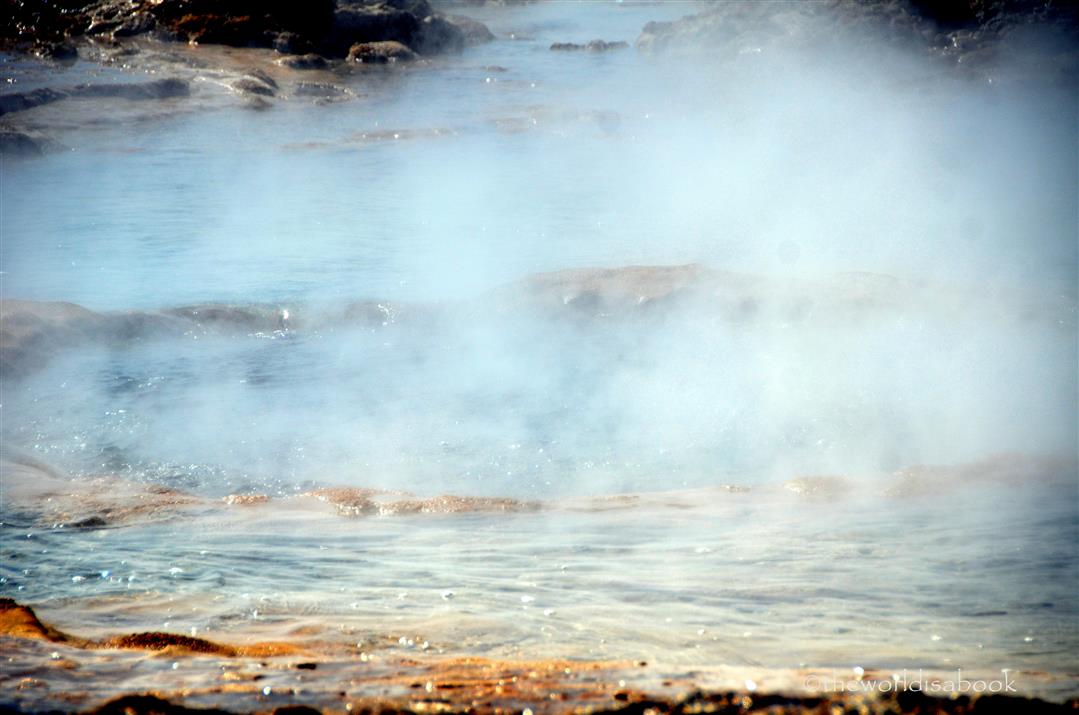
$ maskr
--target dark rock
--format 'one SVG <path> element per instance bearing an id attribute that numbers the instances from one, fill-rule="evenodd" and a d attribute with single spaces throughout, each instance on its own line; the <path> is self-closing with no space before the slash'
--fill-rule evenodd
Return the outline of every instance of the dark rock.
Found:
<path id="1" fill-rule="evenodd" d="M 628 43 L 621 41 L 609 42 L 597 39 L 591 41 L 584 45 L 573 43 L 553 43 L 550 47 L 551 50 L 558 51 L 578 51 L 601 52 L 619 49 L 623 49 L 628 47 Z"/>
<path id="2" fill-rule="evenodd" d="M 340 0 L 339 5 L 357 8 L 371 7 L 382 5 L 398 10 L 405 11 L 421 19 L 434 13 L 428 1 L 429 0 Z"/>
<path id="3" fill-rule="evenodd" d="M 45 139 L 32 133 L 4 127 L 0 129 L 0 156 L 23 158 L 37 157 L 43 155 L 52 143 Z"/>
<path id="4" fill-rule="evenodd" d="M 465 36 L 461 29 L 446 19 L 436 15 L 431 15 L 424 18 L 420 25 L 419 31 L 411 44 L 420 54 L 433 54 L 445 52 L 460 52 L 465 46 Z"/>
<path id="5" fill-rule="evenodd" d="M 48 59 L 63 62 L 70 62 L 78 59 L 78 51 L 74 44 L 69 41 L 60 41 L 56 42 L 51 42 L 35 43 L 32 53 L 44 59 Z"/>
<path id="6" fill-rule="evenodd" d="M 188 81 L 176 78 L 167 78 L 144 83 L 90 84 L 74 86 L 69 92 L 70 96 L 85 97 L 102 97 L 119 98 L 131 100 L 141 100 L 164 99 L 189 96 L 190 92 Z"/>
<path id="7" fill-rule="evenodd" d="M 343 97 L 347 95 L 347 90 L 332 84 L 307 82 L 299 82 L 293 92 L 295 96 L 312 97 L 322 99 L 330 99 Z"/>
<path id="8" fill-rule="evenodd" d="M 227 711 L 216 709 L 208 709 L 188 708 L 153 695 L 125 695 L 114 699 L 104 704 L 92 711 L 93 715 L 230 715 Z"/>
<path id="9" fill-rule="evenodd" d="M 269 87 L 273 89 L 278 89 L 278 83 L 264 70 L 257 68 L 252 68 L 247 72 L 247 76 L 253 78 Z"/>
<path id="10" fill-rule="evenodd" d="M 307 54 L 290 56 L 277 60 L 277 64 L 291 69 L 302 70 L 306 70 L 325 69 L 328 65 L 327 60 L 320 55 L 312 53 Z"/>
<path id="11" fill-rule="evenodd" d="M 384 64 L 414 61 L 418 56 L 407 46 L 397 41 L 380 41 L 376 42 L 357 43 L 350 48 L 347 59 L 351 62 L 357 62 L 367 64 Z"/>
<path id="12" fill-rule="evenodd" d="M 110 35 L 114 40 L 148 33 L 159 39 L 249 47 L 269 47 L 286 54 L 305 54 L 316 52 L 330 58 L 343 58 L 354 44 L 389 40 L 400 42 L 422 53 L 456 51 L 466 44 L 490 40 L 490 33 L 482 24 L 467 18 L 457 18 L 455 23 L 434 13 L 427 0 L 285 0 L 98 0 L 92 3 L 72 0 L 25 0 L 10 2 L 11 16 L 0 19 L 0 45 L 23 52 L 33 44 L 34 50 L 55 58 L 76 56 L 69 38 L 85 35 Z"/>
<path id="13" fill-rule="evenodd" d="M 1079 47 L 1079 5 L 1041 0 L 913 0 L 909 2 L 834 0 L 814 3 L 714 3 L 701 12 L 672 22 L 653 22 L 646 24 L 637 40 L 637 48 L 648 52 L 709 53 L 732 60 L 763 53 L 777 56 L 781 51 L 813 52 L 816 57 L 834 57 L 849 64 L 852 51 L 876 56 L 884 46 L 924 53 L 970 74 L 992 73 L 994 50 L 1006 42 L 1012 28 L 1036 27 L 1040 37 L 1020 49 L 1031 54 L 1033 65 L 1026 70 L 1030 76 L 1046 77 L 1061 73 L 1065 78 L 1079 72 L 1079 61 L 1073 48 Z M 1056 35 L 1059 39 L 1045 42 L 1046 34 Z"/>
<path id="14" fill-rule="evenodd" d="M 371 43 L 381 41 L 394 41 L 406 45 L 411 45 L 420 30 L 420 20 L 411 13 L 391 7 L 385 4 L 371 6 L 339 8 L 334 14 L 332 28 L 320 43 L 320 54 L 330 57 L 345 57 L 353 46 L 359 43 Z"/>
<path id="15" fill-rule="evenodd" d="M 444 18 L 456 27 L 461 31 L 465 45 L 472 46 L 492 41 L 496 38 L 486 25 L 474 19 L 465 16 L 455 15 L 449 15 Z"/>
<path id="16" fill-rule="evenodd" d="M 47 88 L 40 88 L 31 91 L 15 93 L 0 96 L 0 115 L 22 111 L 63 99 L 68 96 L 68 92 Z"/>
<path id="17" fill-rule="evenodd" d="M 276 94 L 274 88 L 259 80 L 248 77 L 244 77 L 232 83 L 232 88 L 243 93 L 268 97 L 272 97 Z"/>
<path id="18" fill-rule="evenodd" d="M 277 51 L 284 54 L 301 55 L 310 53 L 314 46 L 311 40 L 291 32 L 282 32 L 277 35 L 273 42 L 273 48 Z"/>
<path id="19" fill-rule="evenodd" d="M 303 3 L 287 0 L 162 0 L 149 7 L 158 23 L 172 30 L 188 41 L 243 46 L 272 47 L 282 33 L 294 33 L 297 37 L 310 38 L 318 37 L 329 31 L 335 6 L 334 0 L 311 0 Z"/>
<path id="20" fill-rule="evenodd" d="M 99 516 L 91 516 L 68 524 L 68 528 L 85 529 L 90 529 L 103 528 L 108 525 L 105 519 Z"/>
<path id="21" fill-rule="evenodd" d="M 147 33 L 153 31 L 156 27 L 157 23 L 155 18 L 148 12 L 138 12 L 122 21 L 112 32 L 114 38 L 128 37 Z"/>

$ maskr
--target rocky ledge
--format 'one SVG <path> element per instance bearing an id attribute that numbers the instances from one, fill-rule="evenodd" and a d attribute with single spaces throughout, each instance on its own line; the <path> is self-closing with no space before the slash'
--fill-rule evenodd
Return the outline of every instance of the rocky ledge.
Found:
<path id="1" fill-rule="evenodd" d="M 143 34 L 168 41 L 248 47 L 271 48 L 288 55 L 345 59 L 355 45 L 379 42 L 396 42 L 419 56 L 458 51 L 466 45 L 486 41 L 493 37 L 484 25 L 469 18 L 442 15 L 434 11 L 427 0 L 211 0 L 105 0 L 89 1 L 19 0 L 8 4 L 8 12 L 0 22 L 0 48 L 10 51 L 28 51 L 46 57 L 62 60 L 77 57 L 76 43 L 84 37 L 119 41 Z M 305 63 L 317 65 L 319 61 L 308 58 Z"/>

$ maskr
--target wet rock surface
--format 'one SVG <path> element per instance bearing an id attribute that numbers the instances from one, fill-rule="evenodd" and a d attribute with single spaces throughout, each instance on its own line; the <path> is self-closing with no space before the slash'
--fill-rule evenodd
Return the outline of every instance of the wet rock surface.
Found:
<path id="1" fill-rule="evenodd" d="M 26 92 L 18 92 L 0 96 L 0 116 L 24 111 L 69 98 L 113 98 L 138 101 L 169 99 L 188 96 L 190 92 L 188 81 L 176 78 L 167 78 L 148 82 L 92 84 L 82 84 L 66 88 L 40 88 Z"/>
<path id="2" fill-rule="evenodd" d="M 411 62 L 419 57 L 403 43 L 395 41 L 378 41 L 372 42 L 357 43 L 350 48 L 347 59 L 351 62 L 355 62 L 367 64 L 388 64 L 400 62 Z"/>
<path id="3" fill-rule="evenodd" d="M 0 156 L 15 158 L 27 158 L 38 157 L 59 145 L 39 132 L 25 131 L 10 127 L 0 127 Z"/>
<path id="4" fill-rule="evenodd" d="M 829 0 L 811 3 L 717 3 L 699 13 L 671 22 L 648 22 L 635 42 L 639 51 L 718 55 L 732 60 L 745 55 L 791 51 L 809 51 L 837 55 L 878 51 L 880 47 L 913 48 L 964 74 L 993 76 L 996 55 L 1020 48 L 1026 56 L 1026 75 L 1074 83 L 1079 72 L 1079 12 L 1073 4 L 1032 0 L 985 0 L 934 2 L 891 0 L 858 3 L 851 0 Z"/>
<path id="5" fill-rule="evenodd" d="M 688 309 L 702 310 L 716 319 L 735 325 L 778 319 L 790 322 L 870 320 L 921 304 L 935 304 L 959 314 L 992 308 L 1016 319 L 1046 321 L 1066 327 L 1074 324 L 1075 316 L 1066 304 L 1028 304 L 1022 296 L 999 296 L 999 304 L 957 287 L 947 288 L 878 274 L 848 273 L 817 281 L 779 281 L 765 276 L 716 270 L 697 264 L 671 266 L 629 266 L 617 268 L 580 268 L 531 275 L 456 306 L 461 309 L 478 309 L 572 321 L 650 320 Z M 8 377 L 19 377 L 35 372 L 58 352 L 89 343 L 119 346 L 148 338 L 208 335 L 256 336 L 351 326 L 380 328 L 399 323 L 437 325 L 439 310 L 434 305 L 365 301 L 310 313 L 304 306 L 206 304 L 161 310 L 100 313 L 69 303 L 51 303 L 8 299 L 0 307 L 0 364 Z M 329 100 L 346 92 L 336 86 L 313 83 L 296 87 L 296 94 Z M 356 141 L 394 141 L 438 135 L 389 131 L 356 136 Z M 248 81 L 268 96 L 274 92 L 265 82 L 253 78 Z"/>
<path id="6" fill-rule="evenodd" d="M 554 51 L 574 51 L 603 52 L 620 49 L 624 49 L 629 47 L 628 43 L 623 41 L 607 41 L 596 39 L 583 44 L 568 42 L 553 43 L 549 48 Z"/>
<path id="7" fill-rule="evenodd" d="M 12 14 L 0 28 L 0 43 L 10 49 L 32 48 L 54 59 L 72 58 L 77 50 L 69 38 L 106 37 L 117 40 L 143 35 L 189 43 L 272 48 L 291 55 L 316 52 L 329 57 L 344 58 L 351 46 L 360 42 L 397 41 L 422 54 L 461 50 L 466 42 L 475 43 L 492 39 L 489 31 L 480 22 L 463 17 L 446 18 L 436 12 L 426 0 L 384 0 L 376 2 L 360 0 L 319 0 L 310 4 L 284 0 L 266 3 L 253 0 L 231 0 L 222 3 L 209 0 L 175 0 L 124 2 L 112 0 L 84 3 L 52 3 L 41 0 L 30 0 L 14 5 Z"/>

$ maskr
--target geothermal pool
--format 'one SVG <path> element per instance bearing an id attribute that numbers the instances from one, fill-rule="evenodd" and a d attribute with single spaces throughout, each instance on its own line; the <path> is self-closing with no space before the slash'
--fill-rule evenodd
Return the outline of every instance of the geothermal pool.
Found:
<path id="1" fill-rule="evenodd" d="M 44 622 L 85 639 L 156 630 L 226 643 L 286 642 L 321 664 L 322 681 L 270 664 L 255 689 L 227 696 L 205 688 L 222 678 L 218 661 L 7 640 L 0 701 L 28 709 L 82 709 L 118 693 L 146 689 L 188 694 L 185 703 L 247 709 L 288 704 L 340 705 L 339 673 L 454 657 L 648 663 L 623 677 L 642 686 L 814 688 L 805 678 L 861 670 L 886 679 L 909 670 L 1013 677 L 1019 693 L 1063 700 L 1079 693 L 1079 503 L 1076 498 L 1075 103 L 1067 86 L 957 77 L 897 50 L 814 58 L 747 52 L 732 59 L 551 52 L 551 42 L 634 39 L 645 23 L 695 12 L 690 3 L 558 3 L 470 9 L 499 39 L 425 66 L 330 77 L 345 98 L 316 104 L 298 92 L 258 111 L 237 102 L 212 73 L 191 65 L 192 96 L 149 106 L 74 99 L 30 110 L 68 149 L 0 168 L 0 256 L 8 354 L 2 386 L 3 506 L 0 594 L 32 607 Z M 4 75 L 21 87 L 133 81 L 178 70 L 149 46 L 134 70 L 83 62 L 62 70 L 5 55 Z M 263 51 L 199 48 L 230 64 L 266 62 Z M 283 88 L 307 80 L 276 69 Z M 25 677 L 47 683 L 46 689 L 18 689 Z"/>

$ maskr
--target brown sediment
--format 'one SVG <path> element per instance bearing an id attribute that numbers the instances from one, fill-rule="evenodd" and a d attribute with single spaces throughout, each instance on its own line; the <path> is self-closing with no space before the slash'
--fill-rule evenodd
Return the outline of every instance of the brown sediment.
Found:
<path id="1" fill-rule="evenodd" d="M 32 609 L 9 598 L 0 598 L 0 636 L 48 641 L 86 650 L 101 649 L 124 649 L 131 650 L 164 651 L 172 655 L 204 654 L 225 657 L 271 657 L 309 654 L 308 650 L 294 644 L 279 642 L 263 642 L 246 645 L 229 645 L 194 637 L 162 632 L 144 632 L 117 636 L 98 641 L 67 634 L 40 621 Z"/>
<path id="2" fill-rule="evenodd" d="M 268 502 L 271 498 L 267 495 L 261 494 L 231 494 L 222 499 L 228 506 L 236 505 L 245 506 L 261 504 Z"/>
<path id="3" fill-rule="evenodd" d="M 401 500 L 378 505 L 379 513 L 388 515 L 414 513 L 444 514 L 536 511 L 541 508 L 540 502 L 522 501 L 510 498 L 478 497 L 469 497 L 450 495 L 441 495 L 429 499 L 409 500 Z"/>
<path id="4" fill-rule="evenodd" d="M 144 632 L 114 637 L 100 643 L 100 647 L 122 649 L 147 650 L 169 650 L 178 654 L 186 653 L 219 655 L 225 657 L 233 657 L 238 654 L 237 650 L 229 646 L 198 638 L 169 633 L 157 632 Z"/>
<path id="5" fill-rule="evenodd" d="M 1011 453 L 1003 453 L 973 462 L 956 465 L 916 465 L 896 471 L 892 476 L 893 481 L 886 491 L 886 495 L 897 497 L 938 496 L 960 488 L 975 485 L 1028 486 L 1032 484 L 1045 484 L 1060 482 L 1071 484 L 1077 469 L 1076 458 L 1041 457 Z"/>
<path id="6" fill-rule="evenodd" d="M 406 492 L 347 487 L 333 487 L 313 490 L 304 494 L 333 504 L 341 514 L 348 516 L 373 515 L 438 514 L 478 513 L 535 511 L 541 507 L 541 503 L 500 497 L 476 497 L 452 495 L 441 495 L 429 498 L 417 498 Z M 389 500 L 393 496 L 406 498 Z"/>
<path id="7" fill-rule="evenodd" d="M 851 493 L 852 485 L 850 481 L 843 477 L 828 475 L 822 476 L 809 476 L 792 479 L 783 483 L 784 489 L 800 496 L 827 497 L 836 497 Z"/>
<path id="8" fill-rule="evenodd" d="M 69 644 L 75 647 L 84 647 L 90 641 L 71 636 L 41 622 L 31 608 L 24 606 L 9 598 L 0 598 L 0 635 Z"/>
<path id="9" fill-rule="evenodd" d="M 317 489 L 307 492 L 302 495 L 316 498 L 334 505 L 340 513 L 352 516 L 377 513 L 378 509 L 372 498 L 382 492 L 373 489 L 346 487 L 331 487 Z"/>
<path id="10" fill-rule="evenodd" d="M 677 713 L 687 715 L 694 713 L 946 713 L 954 715 L 995 712 L 1064 713 L 1079 710 L 1079 700 L 1056 704 L 1029 698 L 993 695 L 974 697 L 935 698 L 919 691 L 891 692 L 868 688 L 863 691 L 815 694 L 763 693 L 749 690 L 702 692 L 694 685 L 692 673 L 680 679 L 658 680 L 643 661 L 581 661 L 562 659 L 507 661 L 480 657 L 380 658 L 381 668 L 356 658 L 245 665 L 244 658 L 310 655 L 301 648 L 288 643 L 260 643 L 249 646 L 234 646 L 186 636 L 156 632 L 130 634 L 96 642 L 70 636 L 41 623 L 31 609 L 8 599 L 0 599 L 0 635 L 56 642 L 83 649 L 128 649 L 152 651 L 169 656 L 212 656 L 241 660 L 217 674 L 214 684 L 181 683 L 149 692 L 124 693 L 124 683 L 115 683 L 113 699 L 82 712 L 96 714 L 151 715 L 194 715 L 198 713 L 273 713 L 280 715 L 366 713 L 460 713 L 502 715 L 530 710 L 534 713 Z M 286 690 L 293 704 L 274 708 L 264 695 L 277 689 L 264 686 L 268 676 L 290 670 L 305 672 L 303 690 Z M 48 671 L 12 684 L 18 690 L 42 689 L 64 698 L 59 689 L 70 685 L 50 683 Z M 50 660 L 62 669 L 93 670 L 95 664 Z M 214 704 L 218 709 L 188 708 L 182 702 L 189 697 Z M 304 695 L 313 708 L 297 703 L 296 695 Z M 72 702 L 85 701 L 85 696 L 72 693 Z M 33 711 L 32 703 L 23 702 L 22 711 Z"/>

